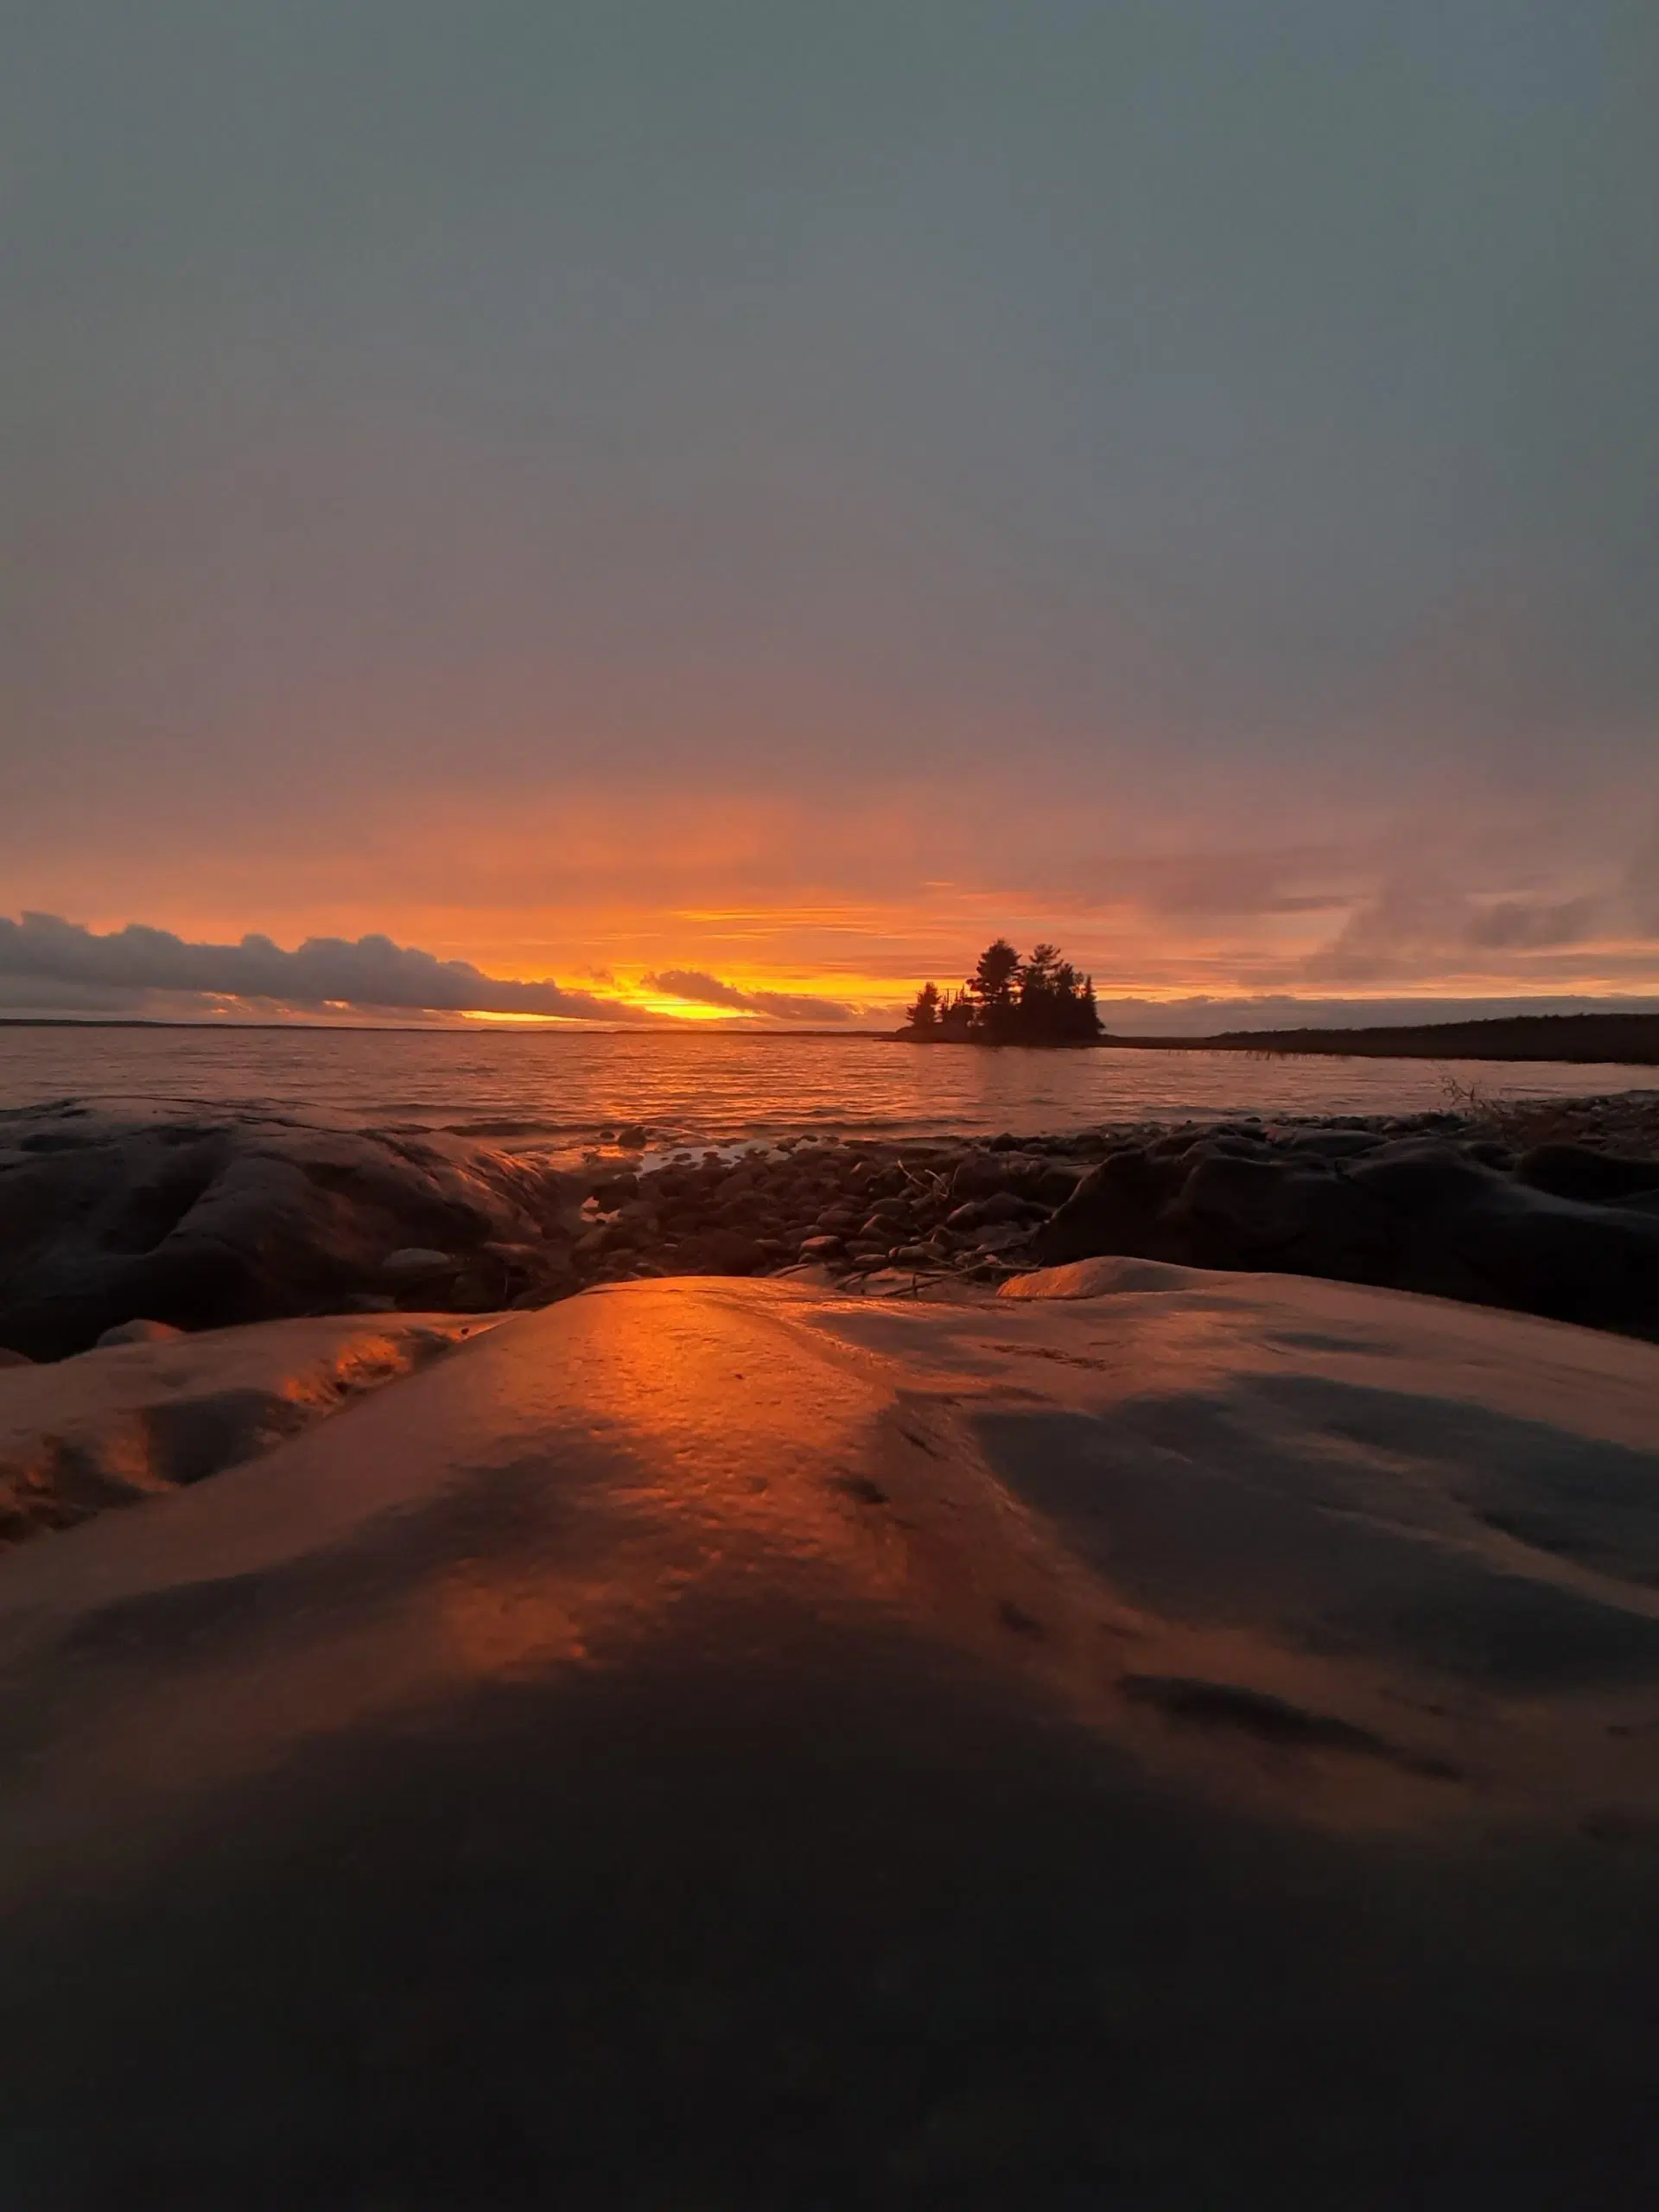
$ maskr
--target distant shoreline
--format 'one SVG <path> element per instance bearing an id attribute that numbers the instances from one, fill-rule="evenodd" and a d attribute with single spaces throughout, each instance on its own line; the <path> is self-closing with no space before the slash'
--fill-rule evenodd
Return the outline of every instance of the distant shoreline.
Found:
<path id="1" fill-rule="evenodd" d="M 1105 1033 L 1096 1042 L 1035 1049 L 1234 1052 L 1278 1056 L 1321 1056 L 1659 1065 L 1659 1014 L 1582 1014 L 1571 1015 L 1514 1016 L 1471 1020 L 1351 1028 L 1309 1028 L 1224 1032 L 1205 1035 L 1134 1036 Z M 988 1039 L 919 1037 L 907 1029 L 891 1033 L 897 1040 L 931 1046 L 957 1044 L 985 1050 Z"/>

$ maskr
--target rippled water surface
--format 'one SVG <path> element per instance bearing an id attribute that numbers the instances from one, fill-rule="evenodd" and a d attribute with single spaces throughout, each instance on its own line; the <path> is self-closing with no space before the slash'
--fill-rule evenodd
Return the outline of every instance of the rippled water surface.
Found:
<path id="1" fill-rule="evenodd" d="M 804 1129 L 891 1135 L 1058 1131 L 1109 1121 L 1213 1116 L 1239 1111 L 1378 1112 L 1428 1109 L 1452 1103 L 1452 1086 L 1475 1086 L 1484 1096 L 1567 1096 L 1659 1085 L 1652 1068 L 1252 1056 L 1227 1053 L 909 1047 L 881 1038 L 674 1033 L 380 1032 L 0 1027 L 0 1107 L 70 1096 L 156 1104 L 251 1105 L 346 1126 L 411 1123 L 486 1137 L 504 1145 L 561 1148 L 592 1141 L 601 1128 L 633 1120 L 676 1141 L 728 1143 Z"/>

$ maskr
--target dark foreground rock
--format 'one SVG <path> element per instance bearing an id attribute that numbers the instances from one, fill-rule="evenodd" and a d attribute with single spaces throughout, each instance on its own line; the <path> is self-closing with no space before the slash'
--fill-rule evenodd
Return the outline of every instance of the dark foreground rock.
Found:
<path id="1" fill-rule="evenodd" d="M 1139 1262 L 1097 1263 L 973 1306 L 878 1305 L 765 1284 L 628 1284 L 518 1318 L 249 1466 L 19 1551 L 0 1575 L 0 2196 L 29 2212 L 232 2208 L 936 2212 L 1630 2208 L 1659 2202 L 1659 1351 L 1537 1321 L 1310 1281 L 1197 1276 Z"/>
<path id="2" fill-rule="evenodd" d="M 1128 1128 L 969 1141 L 804 1141 L 695 1156 L 641 1153 L 628 1125 L 578 1168 L 459 1138 L 401 1130 L 342 1132 L 253 1114 L 125 1119 L 73 1104 L 0 1116 L 0 1349 L 48 1360 L 87 1349 L 111 1327 L 143 1319 L 194 1330 L 346 1310 L 489 1310 L 547 1304 L 590 1285 L 645 1276 L 768 1274 L 804 1265 L 840 1283 L 899 1294 L 949 1278 L 992 1285 L 1044 1261 L 1116 1252 L 1198 1264 L 1318 1274 L 1437 1293 L 1640 1333 L 1659 1328 L 1659 1099 L 1634 1096 L 1533 1110 Z"/>
<path id="3" fill-rule="evenodd" d="M 142 1318 L 193 1331 L 380 1305 L 483 1312 L 575 1287 L 569 1256 L 582 1191 L 569 1179 L 512 1155 L 443 1138 L 352 1133 L 254 1116 L 133 1119 L 74 1109 L 0 1115 L 0 1344 L 47 1360 L 87 1350 L 110 1327 Z"/>
<path id="4" fill-rule="evenodd" d="M 1202 1267 L 1284 1271 L 1426 1293 L 1643 1334 L 1659 1330 L 1659 1162 L 1620 1158 L 1560 1143 L 1500 1166 L 1497 1148 L 1484 1141 L 1331 1132 L 1339 1145 L 1309 1138 L 1277 1145 L 1238 1133 L 1120 1147 L 1088 1173 L 1038 1238 L 1038 1254 L 1051 1263 L 1117 1253 Z"/>

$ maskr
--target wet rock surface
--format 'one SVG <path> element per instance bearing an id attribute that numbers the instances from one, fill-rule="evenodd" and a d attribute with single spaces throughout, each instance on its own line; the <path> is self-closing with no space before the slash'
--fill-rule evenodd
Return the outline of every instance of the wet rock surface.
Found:
<path id="1" fill-rule="evenodd" d="M 41 1535 L 65 1530 L 102 1513 L 162 1497 L 257 1458 L 367 1394 L 415 1372 L 493 1324 L 495 1317 L 401 1313 L 394 1316 L 295 1319 L 188 1335 L 153 1322 L 135 1322 L 108 1331 L 98 1349 L 62 1361 L 20 1366 L 0 1376 L 0 1552 Z"/>
<path id="2" fill-rule="evenodd" d="M 1653 1994 L 1659 1972 L 1659 1350 L 1611 1336 L 1329 1283 L 1096 1260 L 960 1304 L 860 1300 L 766 1282 L 628 1283 L 522 1315 L 247 1465 L 16 1552 L 0 1578 L 0 2202 L 33 2212 L 194 2208 L 947 2212 L 1631 2209 L 1659 2201 Z"/>
<path id="3" fill-rule="evenodd" d="M 582 1167 L 451 1136 L 332 1130 L 263 1116 L 125 1120 L 75 1103 L 0 1116 L 0 1347 L 47 1360 L 84 1350 L 109 1328 L 141 1317 L 192 1330 L 325 1312 L 433 1308 L 462 1312 L 544 1305 L 593 1284 L 650 1276 L 774 1274 L 804 1267 L 842 1286 L 887 1295 L 951 1279 L 992 1286 L 1032 1266 L 1114 1252 L 1192 1265 L 1309 1274 L 1432 1293 L 1643 1334 L 1659 1329 L 1659 1096 L 1403 1116 L 1122 1126 L 1063 1135 L 1001 1134 L 988 1142 L 785 1140 L 781 1145 L 669 1155 L 635 1123 L 612 1127 Z"/>

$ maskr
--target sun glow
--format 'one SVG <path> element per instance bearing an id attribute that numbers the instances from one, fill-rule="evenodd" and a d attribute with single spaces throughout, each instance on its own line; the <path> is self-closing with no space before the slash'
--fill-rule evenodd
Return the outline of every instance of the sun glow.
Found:
<path id="1" fill-rule="evenodd" d="M 756 1017 L 747 1010 L 715 1006 L 642 988 L 628 991 L 620 1002 L 632 1008 L 639 1008 L 677 1020 L 700 1023 L 715 1022 L 753 1024 Z"/>

